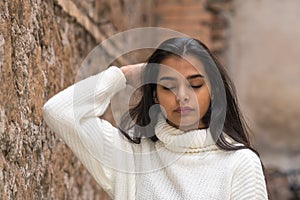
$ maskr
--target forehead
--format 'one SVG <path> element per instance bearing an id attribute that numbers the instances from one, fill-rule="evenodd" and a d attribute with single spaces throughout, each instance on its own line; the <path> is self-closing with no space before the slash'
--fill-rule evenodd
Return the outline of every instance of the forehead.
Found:
<path id="1" fill-rule="evenodd" d="M 187 77 L 193 75 L 200 74 L 204 75 L 205 73 L 203 63 L 199 60 L 195 58 L 192 56 L 178 57 L 180 56 L 172 56 L 163 60 L 160 64 L 160 69 L 158 75 L 158 77 L 167 76 L 180 76 Z"/>

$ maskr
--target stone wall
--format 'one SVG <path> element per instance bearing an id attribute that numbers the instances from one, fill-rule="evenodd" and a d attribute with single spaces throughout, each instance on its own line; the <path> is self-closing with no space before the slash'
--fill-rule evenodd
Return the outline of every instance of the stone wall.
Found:
<path id="1" fill-rule="evenodd" d="M 26 0 L 22 1 L 14 0 L 1 0 L 0 5 L 0 140 L 0 199 L 106 199 L 105 194 L 68 148 L 51 132 L 42 119 L 41 109 L 46 100 L 59 91 L 73 83 L 81 63 L 90 50 L 101 41 L 114 33 L 136 26 L 149 25 L 150 19 L 148 15 L 151 4 L 135 0 L 126 0 L 122 1 L 116 0 L 86 1 L 72 0 Z"/>

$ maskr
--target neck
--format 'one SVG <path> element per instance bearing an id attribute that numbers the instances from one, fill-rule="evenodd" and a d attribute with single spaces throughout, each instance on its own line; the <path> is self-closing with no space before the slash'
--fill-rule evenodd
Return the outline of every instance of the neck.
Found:
<path id="1" fill-rule="evenodd" d="M 206 124 L 204 124 L 200 119 L 199 123 L 195 124 L 196 125 L 183 126 L 179 126 L 173 123 L 167 119 L 166 118 L 166 122 L 170 125 L 173 126 L 173 127 L 185 132 L 191 131 L 195 130 L 206 129 L 208 128 Z"/>

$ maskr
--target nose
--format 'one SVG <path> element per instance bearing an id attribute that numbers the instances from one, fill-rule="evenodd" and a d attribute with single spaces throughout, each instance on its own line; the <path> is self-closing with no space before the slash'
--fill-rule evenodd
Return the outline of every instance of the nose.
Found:
<path id="1" fill-rule="evenodd" d="M 187 88 L 183 87 L 179 87 L 177 91 L 176 98 L 176 100 L 180 103 L 185 103 L 189 101 L 190 99 L 189 93 Z"/>

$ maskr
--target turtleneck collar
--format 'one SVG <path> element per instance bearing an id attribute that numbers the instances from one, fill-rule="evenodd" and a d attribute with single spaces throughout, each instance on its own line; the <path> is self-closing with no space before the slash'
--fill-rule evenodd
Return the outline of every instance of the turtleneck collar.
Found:
<path id="1" fill-rule="evenodd" d="M 184 153 L 195 153 L 200 152 L 217 150 L 218 149 L 213 140 L 210 133 L 209 129 L 200 129 L 188 131 L 185 132 L 170 125 L 162 115 L 158 116 L 158 121 L 155 127 L 155 133 L 157 137 L 164 145 L 168 149 L 172 151 Z"/>

